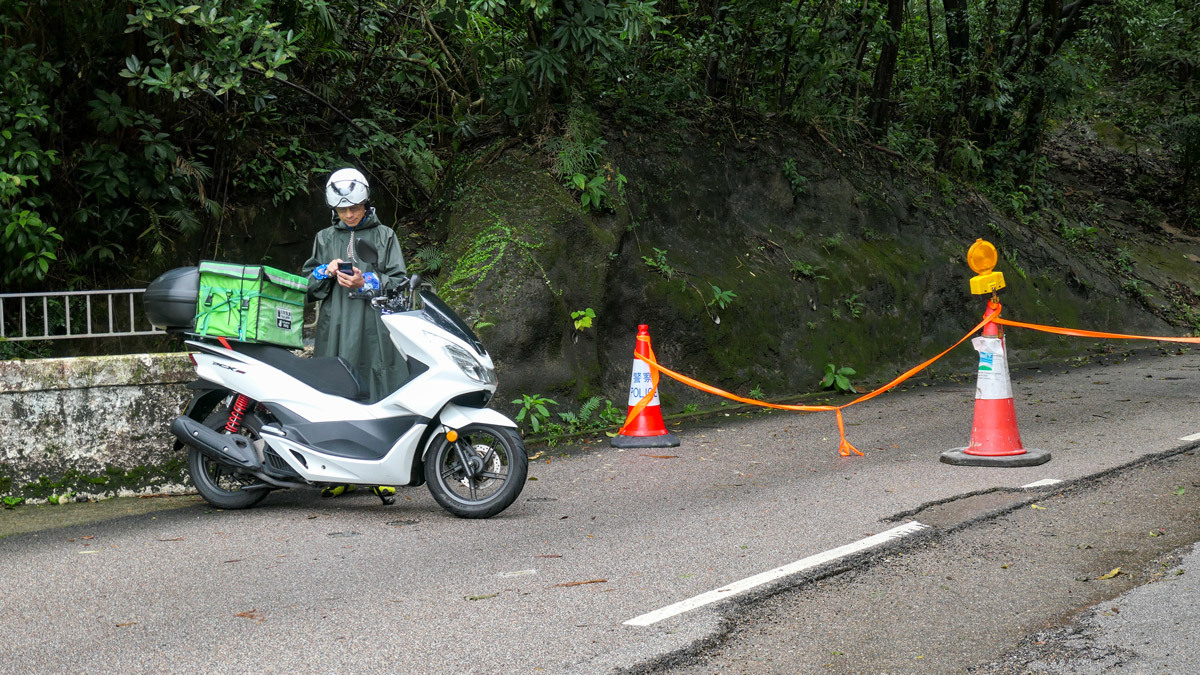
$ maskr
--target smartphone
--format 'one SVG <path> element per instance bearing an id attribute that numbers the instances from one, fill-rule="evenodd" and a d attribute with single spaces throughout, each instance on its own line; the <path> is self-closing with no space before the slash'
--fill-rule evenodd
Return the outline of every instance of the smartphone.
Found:
<path id="1" fill-rule="evenodd" d="M 338 271 L 341 273 L 352 276 L 354 275 L 353 263 L 344 261 L 338 263 Z"/>

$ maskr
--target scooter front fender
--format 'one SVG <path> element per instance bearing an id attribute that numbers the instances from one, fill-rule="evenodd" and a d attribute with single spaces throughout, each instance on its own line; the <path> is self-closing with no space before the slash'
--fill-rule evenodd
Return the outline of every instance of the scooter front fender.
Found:
<path id="1" fill-rule="evenodd" d="M 516 430 L 517 424 L 501 413 L 489 408 L 478 408 L 461 406 L 451 403 L 447 403 L 427 429 L 422 441 L 424 448 L 421 454 L 422 462 L 431 447 L 433 439 L 447 428 L 458 430 L 472 424 L 480 424 L 512 428 Z M 423 470 L 420 478 L 423 483 Z"/>
<path id="2" fill-rule="evenodd" d="M 489 408 L 477 408 L 460 406 L 449 402 L 442 409 L 437 418 L 437 422 L 442 425 L 457 430 L 471 424 L 484 424 L 504 427 L 517 428 L 517 424 L 501 413 Z"/>

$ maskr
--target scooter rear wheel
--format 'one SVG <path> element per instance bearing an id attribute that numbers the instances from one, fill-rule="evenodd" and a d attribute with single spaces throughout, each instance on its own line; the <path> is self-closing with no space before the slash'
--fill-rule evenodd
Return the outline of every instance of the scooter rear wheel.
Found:
<path id="1" fill-rule="evenodd" d="M 188 461 L 190 477 L 200 495 L 210 504 L 221 509 L 234 510 L 252 507 L 261 501 L 270 490 L 264 489 L 245 489 L 262 483 L 258 479 L 239 473 L 232 468 L 218 463 L 194 448 L 189 448 Z M 218 430 L 223 429 L 228 419 L 228 411 L 219 411 L 210 415 L 204 422 L 206 426 Z M 253 440 L 257 440 L 257 434 L 251 427 L 257 425 L 247 424 L 249 420 L 244 418 L 242 433 Z"/>
<path id="2" fill-rule="evenodd" d="M 462 518 L 488 518 L 501 512 L 513 503 L 523 489 L 528 471 L 528 460 L 523 442 L 512 428 L 475 424 L 458 430 L 458 440 L 450 443 L 443 434 L 435 440 L 426 457 L 424 467 L 426 480 L 431 493 L 437 502 L 450 513 Z"/>

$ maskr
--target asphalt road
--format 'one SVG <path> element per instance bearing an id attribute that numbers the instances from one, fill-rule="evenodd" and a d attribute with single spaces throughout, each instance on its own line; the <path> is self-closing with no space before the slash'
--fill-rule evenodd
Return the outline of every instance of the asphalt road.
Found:
<path id="1" fill-rule="evenodd" d="M 520 501 L 499 517 L 483 522 L 458 520 L 441 511 L 424 488 L 400 491 L 398 505 L 384 508 L 368 493 L 321 501 L 314 492 L 275 493 L 255 509 L 231 513 L 195 505 L 0 537 L 0 658 L 10 671 L 171 672 L 184 669 L 212 672 L 360 672 L 366 669 L 470 673 L 659 671 L 834 672 L 948 672 L 1020 664 L 1022 640 L 1057 626 L 1074 611 L 1133 588 L 1156 572 L 1166 574 L 1194 540 L 1183 525 L 1200 488 L 1181 483 L 1121 487 L 1121 476 L 1167 476 L 1192 461 L 1188 453 L 1144 461 L 1192 445 L 1180 438 L 1199 432 L 1200 355 L 1152 350 L 1132 358 L 1044 371 L 1014 367 L 1013 386 L 1025 446 L 1052 452 L 1048 465 L 1013 469 L 961 467 L 939 463 L 940 453 L 968 442 L 975 382 L 942 382 L 888 394 L 846 411 L 847 435 L 867 456 L 839 458 L 833 414 L 718 415 L 679 429 L 679 449 L 618 451 L 603 444 L 541 450 Z M 929 528 L 645 626 L 626 622 L 776 568 L 809 559 L 913 521 Z M 1051 545 L 1060 547 L 1046 559 L 1071 558 L 1073 581 L 1050 597 L 1025 564 Z M 1146 495 L 1176 488 L 1174 519 L 1111 527 L 1110 520 L 1164 510 Z M 1025 517 L 1070 514 L 1050 537 Z M 993 625 L 967 616 L 1018 615 L 1017 627 Z M 1052 488 L 1020 489 L 1043 478 L 1067 481 Z M 753 655 L 744 645 L 772 645 L 786 651 Z M 1088 508 L 1086 500 L 1104 489 L 1116 491 Z M 1118 565 L 1127 572 L 1097 579 Z M 1107 530 L 1129 529 L 1125 541 Z M 1100 556 L 1111 547 L 1129 555 Z M 1099 508 L 1122 498 L 1119 510 Z"/>
<path id="2" fill-rule="evenodd" d="M 843 573 L 777 589 L 749 603 L 703 645 L 669 655 L 638 671 L 685 673 L 984 673 L 1003 675 L 1034 673 L 1200 673 L 1200 647 L 1195 640 L 1199 573 L 1191 545 L 1200 538 L 1200 455 L 1189 449 L 1070 484 L 1035 489 L 997 492 L 924 509 L 910 517 L 938 524 L 909 546 L 886 552 Z M 1191 574 L 1183 566 L 1186 553 Z"/>

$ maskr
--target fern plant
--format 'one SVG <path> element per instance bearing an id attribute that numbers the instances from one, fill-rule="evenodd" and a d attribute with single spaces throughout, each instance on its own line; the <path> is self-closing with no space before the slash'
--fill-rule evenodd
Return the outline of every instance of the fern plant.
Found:
<path id="1" fill-rule="evenodd" d="M 425 246 L 418 249 L 414 256 L 414 261 L 418 263 L 420 268 L 424 273 L 435 274 L 440 271 L 443 266 L 443 256 L 442 251 L 432 246 Z"/>
<path id="2" fill-rule="evenodd" d="M 610 400 L 598 395 L 594 395 L 586 400 L 580 407 L 577 412 L 558 412 L 559 419 L 566 425 L 566 433 L 576 433 L 595 430 L 623 423 L 626 417 Z"/>

